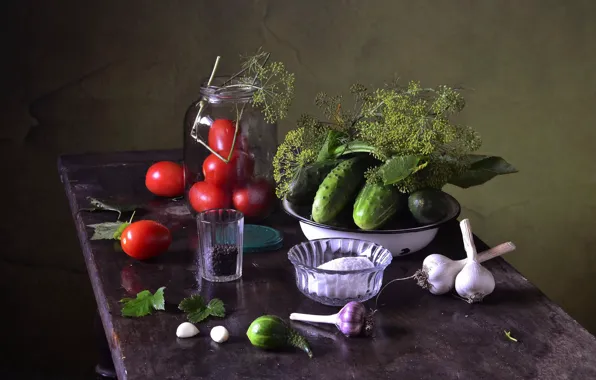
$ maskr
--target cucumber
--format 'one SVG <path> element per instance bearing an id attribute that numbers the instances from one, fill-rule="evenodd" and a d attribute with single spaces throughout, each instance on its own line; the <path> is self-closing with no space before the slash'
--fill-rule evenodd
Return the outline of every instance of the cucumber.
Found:
<path id="1" fill-rule="evenodd" d="M 379 228 L 388 221 L 402 208 L 401 195 L 395 186 L 389 185 L 385 185 L 378 183 L 367 183 L 361 190 L 358 195 L 355 202 L 353 212 L 353 219 L 355 224 L 360 228 L 364 230 L 371 230 Z"/>
<path id="2" fill-rule="evenodd" d="M 339 164 L 328 174 L 320 185 L 315 196 L 312 208 L 312 217 L 315 222 L 322 223 L 327 223 L 333 220 L 352 199 L 363 181 L 366 167 L 365 162 L 358 157 L 354 157 L 344 161 Z"/>
<path id="3" fill-rule="evenodd" d="M 296 347 L 307 353 L 311 359 L 313 354 L 306 339 L 291 328 L 279 317 L 274 315 L 263 315 L 254 320 L 249 327 L 246 333 L 252 345 L 264 349 L 277 349 L 290 346 Z"/>
<path id="4" fill-rule="evenodd" d="M 333 168 L 334 168 L 343 160 L 324 160 L 326 161 L 317 162 L 299 169 L 289 185 L 289 190 L 285 198 L 290 202 L 298 205 L 312 202 L 321 183 Z"/>

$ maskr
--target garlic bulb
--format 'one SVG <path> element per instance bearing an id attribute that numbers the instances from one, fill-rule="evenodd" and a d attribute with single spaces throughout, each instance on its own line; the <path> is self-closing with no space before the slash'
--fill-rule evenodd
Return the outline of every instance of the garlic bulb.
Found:
<path id="1" fill-rule="evenodd" d="M 495 287 L 495 280 L 491 272 L 479 263 L 470 223 L 469 219 L 465 219 L 460 222 L 460 226 L 464 242 L 464 247 L 467 255 L 467 259 L 465 265 L 457 275 L 455 279 L 455 288 L 458 295 L 468 302 L 473 303 L 482 301 L 485 297 L 493 292 Z"/>
<path id="2" fill-rule="evenodd" d="M 441 254 L 431 254 L 424 259 L 422 266 L 422 272 L 417 277 L 421 286 L 429 290 L 432 294 L 439 295 L 446 294 L 454 288 L 456 276 L 465 266 L 467 259 L 457 260 L 453 260 Z M 492 248 L 479 254 L 477 258 L 479 263 L 486 261 L 512 251 L 517 247 L 511 242 L 506 242 Z"/>
<path id="3" fill-rule="evenodd" d="M 412 279 L 416 280 L 418 285 L 436 295 L 441 295 L 450 292 L 456 285 L 456 279 L 468 262 L 468 259 L 457 260 L 453 260 L 441 254 L 431 254 L 424 259 L 421 269 L 411 276 L 391 280 L 383 287 L 377 295 L 376 300 L 377 305 L 381 294 L 386 287 L 394 282 L 408 280 Z M 497 257 L 515 250 L 516 246 L 511 242 L 506 242 L 485 251 L 479 254 L 475 254 L 476 250 L 472 239 L 471 246 L 476 257 L 476 262 L 483 270 L 488 271 L 479 264 L 483 262 Z M 468 226 L 469 236 L 472 236 L 470 227 L 467 219 L 461 222 Z M 463 283 L 464 279 L 469 276 L 463 276 L 459 283 Z M 478 294 L 471 299 L 477 299 L 480 297 Z M 466 245 L 466 253 L 468 249 Z"/>
<path id="4" fill-rule="evenodd" d="M 443 255 L 437 254 L 431 254 L 424 259 L 422 266 L 422 270 L 425 275 L 425 282 L 426 286 L 431 293 L 437 295 L 441 295 L 447 293 L 452 290 L 455 284 L 455 278 L 465 265 L 465 260 L 454 261 Z"/>
<path id="5" fill-rule="evenodd" d="M 363 330 L 367 328 L 367 323 L 372 323 L 371 316 L 367 315 L 366 308 L 361 302 L 351 301 L 344 306 L 338 313 L 330 315 L 317 315 L 297 313 L 290 313 L 290 320 L 295 320 L 299 321 L 323 323 L 335 324 L 338 329 L 345 335 L 349 337 L 360 335 Z"/>

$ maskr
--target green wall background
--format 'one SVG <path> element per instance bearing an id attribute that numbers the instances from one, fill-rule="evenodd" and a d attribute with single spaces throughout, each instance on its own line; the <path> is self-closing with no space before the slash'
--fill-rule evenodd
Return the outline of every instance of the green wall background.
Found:
<path id="1" fill-rule="evenodd" d="M 36 354 L 26 342 L 17 343 L 14 353 L 26 350 L 41 361 L 63 360 L 59 347 L 78 347 L 88 342 L 94 304 L 65 197 L 56 170 L 56 158 L 60 153 L 180 147 L 182 119 L 187 106 L 197 97 L 200 80 L 208 74 L 215 56 L 222 55 L 222 71 L 232 71 L 239 55 L 262 46 L 296 73 L 297 96 L 289 119 L 280 125 L 280 137 L 288 130 L 301 112 L 311 110 L 314 94 L 322 89 L 331 93 L 345 91 L 354 80 L 377 86 L 397 73 L 404 80 L 417 79 L 427 85 L 461 84 L 474 90 L 466 94 L 468 105 L 460 120 L 476 127 L 483 137 L 485 153 L 501 155 L 518 167 L 520 173 L 498 178 L 481 187 L 465 190 L 446 188 L 464 205 L 464 215 L 471 219 L 475 232 L 491 245 L 512 239 L 519 248 L 506 259 L 593 333 L 596 329 L 595 283 L 596 263 L 594 230 L 596 210 L 595 136 L 596 64 L 596 2 L 532 0 L 518 1 L 414 1 L 378 0 L 274 1 L 81 1 L 7 1 L 2 12 L 2 42 L 9 56 L 1 61 L 0 151 L 4 157 L 2 188 L 10 198 L 7 215 L 2 222 L 2 289 L 9 289 L 6 300 L 20 310 L 9 315 L 11 327 L 2 329 L 5 337 L 19 337 L 18 328 L 30 323 L 65 323 L 80 326 L 81 332 L 40 327 L 33 331 L 37 340 L 52 339 L 57 346 L 50 352 Z M 73 349 L 69 361 L 87 364 L 85 353 Z M 80 312 L 68 312 L 75 301 Z"/>

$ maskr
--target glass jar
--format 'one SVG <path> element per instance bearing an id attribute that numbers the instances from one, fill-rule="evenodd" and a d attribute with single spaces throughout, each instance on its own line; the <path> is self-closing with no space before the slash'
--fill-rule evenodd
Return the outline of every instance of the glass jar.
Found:
<path id="1" fill-rule="evenodd" d="M 232 81 L 227 81 L 229 77 L 215 77 L 208 87 L 204 81 L 200 89 L 200 99 L 191 104 L 186 113 L 184 124 L 184 146 L 183 150 L 185 186 L 185 196 L 189 210 L 194 215 L 207 209 L 224 208 L 232 208 L 242 212 L 247 221 L 261 220 L 269 215 L 273 208 L 275 200 L 272 161 L 277 149 L 277 126 L 266 122 L 262 112 L 251 104 L 251 100 L 256 88 Z"/>

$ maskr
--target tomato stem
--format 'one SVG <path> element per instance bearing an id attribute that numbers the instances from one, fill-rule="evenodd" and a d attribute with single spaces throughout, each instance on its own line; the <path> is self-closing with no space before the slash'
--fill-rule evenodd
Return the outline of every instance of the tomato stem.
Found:
<path id="1" fill-rule="evenodd" d="M 128 222 L 129 224 L 133 222 L 132 221 L 135 215 L 136 211 L 137 210 L 133 210 L 132 214 Z"/>
<path id="2" fill-rule="evenodd" d="M 209 79 L 207 83 L 207 86 L 211 86 L 210 85 L 213 79 L 219 64 L 220 58 L 222 57 L 218 56 L 217 55 L 215 62 Z"/>
<path id="3" fill-rule="evenodd" d="M 209 145 L 200 139 L 198 139 L 197 142 L 199 142 L 201 144 L 213 154 L 226 163 L 230 162 L 229 161 L 229 159 L 227 159 L 222 156 L 210 147 L 209 146 Z"/>

